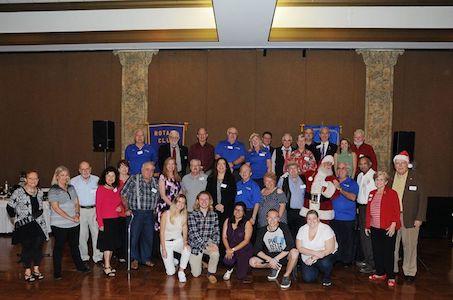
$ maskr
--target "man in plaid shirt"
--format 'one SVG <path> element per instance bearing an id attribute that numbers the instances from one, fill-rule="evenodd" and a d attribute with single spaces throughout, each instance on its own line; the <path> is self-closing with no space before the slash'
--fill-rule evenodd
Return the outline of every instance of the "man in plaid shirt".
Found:
<path id="1" fill-rule="evenodd" d="M 220 234 L 218 218 L 217 214 L 213 211 L 213 201 L 211 196 L 208 192 L 202 191 L 197 196 L 194 211 L 190 213 L 188 218 L 189 240 L 189 244 L 191 248 L 191 254 L 189 262 L 191 267 L 191 272 L 194 277 L 198 277 L 202 271 L 202 260 L 203 254 L 209 255 L 208 272 L 208 278 L 209 282 L 214 283 L 218 282 L 215 276 L 219 259 L 219 252 L 218 245 L 220 241 Z"/>
<path id="2" fill-rule="evenodd" d="M 154 212 L 159 198 L 158 185 L 156 179 L 152 177 L 155 169 L 154 163 L 152 161 L 142 164 L 141 173 L 131 176 L 125 184 L 121 192 L 123 199 L 123 204 L 126 209 L 126 215 L 129 216 L 133 215 L 133 219 L 129 219 L 130 224 L 131 254 L 131 268 L 137 271 L 139 262 L 140 263 L 150 267 L 154 265 L 151 260 L 153 246 L 154 224 Z"/>

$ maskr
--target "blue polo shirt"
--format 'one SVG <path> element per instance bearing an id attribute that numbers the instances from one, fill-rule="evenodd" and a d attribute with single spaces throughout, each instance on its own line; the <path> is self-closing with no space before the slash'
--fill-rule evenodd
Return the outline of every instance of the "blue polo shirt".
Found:
<path id="1" fill-rule="evenodd" d="M 231 163 L 237 159 L 241 156 L 246 156 L 246 152 L 244 144 L 236 140 L 233 144 L 230 144 L 228 140 L 223 140 L 225 141 L 220 141 L 215 148 L 215 154 L 219 155 L 227 160 L 227 162 Z M 239 169 L 241 165 L 236 165 L 235 164 L 234 169 Z"/>
<path id="2" fill-rule="evenodd" d="M 155 151 L 150 144 L 145 144 L 140 150 L 135 144 L 131 144 L 126 147 L 125 152 L 125 159 L 129 162 L 130 166 L 130 170 L 129 171 L 131 175 L 135 175 L 141 172 L 142 165 L 146 162 L 152 161 L 157 165 L 157 155 Z"/>
<path id="3" fill-rule="evenodd" d="M 262 179 L 267 171 L 267 160 L 272 158 L 271 157 L 270 153 L 267 149 L 263 148 L 264 149 L 260 149 L 257 153 L 255 150 L 249 151 L 247 151 L 245 159 L 246 162 L 251 164 L 250 165 L 252 170 L 252 174 L 251 178 L 254 179 Z"/>
<path id="4" fill-rule="evenodd" d="M 355 220 L 356 216 L 356 201 L 352 201 L 346 198 L 344 195 L 340 194 L 339 196 L 332 201 L 333 208 L 335 213 L 335 220 L 346 221 L 351 221 Z M 358 183 L 349 177 L 347 179 L 340 183 L 342 189 L 347 192 L 353 193 L 357 196 L 359 189 Z"/>
<path id="5" fill-rule="evenodd" d="M 236 202 L 243 201 L 246 205 L 247 209 L 253 209 L 254 205 L 260 202 L 261 198 L 261 193 L 260 188 L 256 182 L 250 179 L 246 182 L 241 181 L 243 180 L 237 182 L 237 189 Z"/>

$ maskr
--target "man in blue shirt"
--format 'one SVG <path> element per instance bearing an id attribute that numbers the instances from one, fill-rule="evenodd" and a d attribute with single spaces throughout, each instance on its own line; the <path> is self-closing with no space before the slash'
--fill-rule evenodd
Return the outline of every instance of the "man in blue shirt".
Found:
<path id="1" fill-rule="evenodd" d="M 125 150 L 125 158 L 128 162 L 129 160 L 130 168 L 129 170 L 131 175 L 135 175 L 140 173 L 142 165 L 146 162 L 151 161 L 157 164 L 157 155 L 155 151 L 150 144 L 145 144 L 145 132 L 141 129 L 136 129 L 134 139 L 135 143 L 127 146 Z"/>
<path id="2" fill-rule="evenodd" d="M 337 173 L 338 179 L 333 182 L 336 188 L 339 192 L 337 197 L 332 198 L 332 203 L 335 214 L 334 220 L 331 221 L 331 226 L 335 233 L 338 244 L 338 250 L 337 254 L 338 260 L 344 264 L 344 266 L 351 266 L 353 259 L 353 241 L 356 213 L 356 199 L 358 194 L 359 188 L 358 184 L 348 176 L 348 165 L 345 163 L 339 163 L 337 167 Z"/>
<path id="3" fill-rule="evenodd" d="M 229 164 L 231 171 L 237 175 L 237 173 L 242 164 L 244 163 L 245 159 L 246 152 L 244 144 L 238 141 L 237 140 L 238 134 L 238 130 L 234 127 L 230 127 L 227 131 L 227 139 L 219 142 L 215 148 L 215 158 L 217 159 L 221 157 L 225 158 Z"/>
<path id="4" fill-rule="evenodd" d="M 251 180 L 251 175 L 252 175 L 250 166 L 246 164 L 241 166 L 239 174 L 240 174 L 242 180 L 238 181 L 236 185 L 237 189 L 236 202 L 241 201 L 245 203 L 247 208 L 246 215 L 250 220 L 253 226 L 254 225 L 259 207 L 259 203 L 261 198 L 261 193 L 260 189 L 258 185 L 255 181 Z"/>

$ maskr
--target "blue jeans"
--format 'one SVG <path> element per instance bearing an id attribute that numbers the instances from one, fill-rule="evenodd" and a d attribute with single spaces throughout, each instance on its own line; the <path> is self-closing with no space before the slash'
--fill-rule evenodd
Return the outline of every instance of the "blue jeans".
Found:
<path id="1" fill-rule="evenodd" d="M 131 227 L 130 229 L 131 241 L 131 260 L 136 260 L 140 263 L 144 264 L 146 262 L 151 260 L 153 244 L 154 226 L 154 216 L 153 211 L 149 210 L 132 210 L 133 215 L 133 219 L 129 216 L 128 221 Z"/>
<path id="2" fill-rule="evenodd" d="M 301 265 L 302 269 L 302 277 L 304 281 L 308 283 L 317 281 L 318 276 L 320 271 L 322 273 L 323 281 L 330 281 L 331 277 L 331 273 L 333 268 L 333 266 L 335 259 L 333 254 L 330 255 L 318 260 L 310 266 L 308 266 L 303 261 Z"/>

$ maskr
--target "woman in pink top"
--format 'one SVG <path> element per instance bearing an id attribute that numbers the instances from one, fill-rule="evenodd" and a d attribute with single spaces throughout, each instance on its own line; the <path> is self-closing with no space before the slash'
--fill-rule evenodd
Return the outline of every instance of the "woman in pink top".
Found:
<path id="1" fill-rule="evenodd" d="M 107 167 L 102 173 L 99 180 L 99 186 L 96 192 L 96 216 L 99 228 L 99 235 L 97 243 L 98 250 L 103 251 L 104 259 L 104 272 L 107 277 L 114 277 L 116 274 L 116 270 L 111 267 L 110 261 L 114 250 L 118 250 L 122 245 L 123 241 L 123 236 L 121 232 L 120 215 L 123 209 L 119 188 L 119 174 L 116 168 L 112 167 Z"/>

